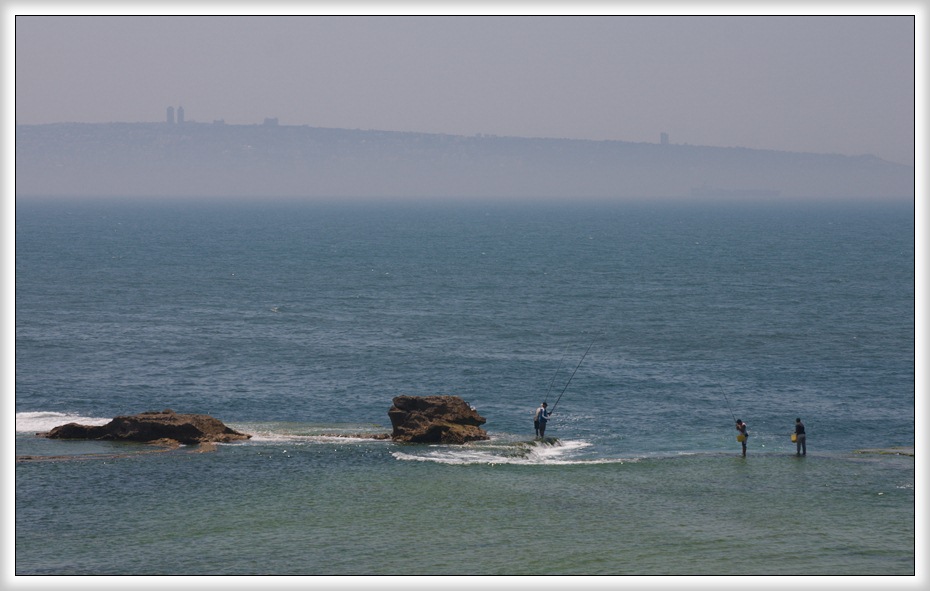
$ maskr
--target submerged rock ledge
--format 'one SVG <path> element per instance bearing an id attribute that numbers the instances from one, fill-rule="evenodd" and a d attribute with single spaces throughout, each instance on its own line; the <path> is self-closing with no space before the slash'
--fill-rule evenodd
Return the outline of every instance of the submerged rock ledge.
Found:
<path id="1" fill-rule="evenodd" d="M 387 433 L 324 433 L 318 436 L 321 437 L 343 438 L 356 439 L 384 440 L 391 439 L 391 434 Z"/>
<path id="2" fill-rule="evenodd" d="M 891 447 L 889 448 L 879 448 L 859 449 L 854 451 L 854 453 L 859 454 L 895 455 L 898 455 L 914 457 L 915 453 L 915 447 Z"/>

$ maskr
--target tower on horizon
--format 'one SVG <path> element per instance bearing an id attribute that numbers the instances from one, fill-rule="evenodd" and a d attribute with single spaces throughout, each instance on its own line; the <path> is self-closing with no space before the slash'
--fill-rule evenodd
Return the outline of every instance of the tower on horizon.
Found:
<path id="1" fill-rule="evenodd" d="M 183 106 L 179 106 L 177 110 L 177 123 L 179 124 L 183 124 L 184 122 L 184 110 Z"/>
<path id="2" fill-rule="evenodd" d="M 175 114 L 174 107 L 170 106 L 168 107 L 167 108 L 167 123 L 170 124 L 174 124 L 175 122 Z"/>

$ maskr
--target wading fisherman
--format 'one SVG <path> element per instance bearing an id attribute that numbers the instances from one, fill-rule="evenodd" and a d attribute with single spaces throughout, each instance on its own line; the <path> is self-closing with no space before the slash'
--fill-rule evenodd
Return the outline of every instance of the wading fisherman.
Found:
<path id="1" fill-rule="evenodd" d="M 547 422 L 551 413 L 547 409 L 547 403 L 543 402 L 534 415 L 534 426 L 537 438 L 543 438 L 545 431 Z"/>
<path id="2" fill-rule="evenodd" d="M 800 418 L 796 418 L 795 431 L 796 440 L 797 456 L 806 455 L 806 436 L 805 427 Z"/>
<path id="3" fill-rule="evenodd" d="M 747 448 L 747 443 L 748 435 L 747 424 L 741 421 L 741 419 L 736 419 L 736 429 L 738 433 L 737 439 L 741 442 L 742 446 L 742 454 L 744 458 L 746 456 Z"/>

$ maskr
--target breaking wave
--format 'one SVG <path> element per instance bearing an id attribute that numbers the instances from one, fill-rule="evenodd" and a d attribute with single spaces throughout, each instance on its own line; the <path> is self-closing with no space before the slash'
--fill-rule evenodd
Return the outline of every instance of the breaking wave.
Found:
<path id="1" fill-rule="evenodd" d="M 545 465 L 598 464 L 636 462 L 638 458 L 608 458 L 584 457 L 583 450 L 592 446 L 589 442 L 578 440 L 561 440 L 554 439 L 545 441 L 481 442 L 459 446 L 431 446 L 413 451 L 396 451 L 391 454 L 394 458 L 404 461 L 414 461 L 461 465 L 484 464 Z"/>
<path id="2" fill-rule="evenodd" d="M 16 413 L 15 419 L 16 425 L 16 432 L 27 433 L 47 432 L 56 427 L 70 423 L 76 423 L 95 426 L 104 425 L 111 421 L 113 417 L 93 417 L 70 413 L 43 411 L 36 412 L 24 412 Z"/>

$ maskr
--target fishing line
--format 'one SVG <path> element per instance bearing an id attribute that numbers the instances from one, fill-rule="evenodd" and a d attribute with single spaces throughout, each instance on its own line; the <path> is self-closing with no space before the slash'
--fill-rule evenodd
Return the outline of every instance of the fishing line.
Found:
<path id="1" fill-rule="evenodd" d="M 555 378 L 556 378 L 561 368 L 567 353 L 567 349 L 563 354 L 558 367 L 550 382 L 550 383 L 544 398 L 544 402 L 547 402 L 548 399 L 548 395 L 550 392 L 554 383 Z"/>
<path id="2" fill-rule="evenodd" d="M 723 395 L 727 404 L 728 409 L 731 413 L 732 418 L 733 417 L 735 423 L 736 419 L 735 415 L 733 412 L 725 392 L 723 392 Z"/>
<path id="3" fill-rule="evenodd" d="M 572 379 L 575 374 L 589 351 L 597 339 L 601 334 L 597 334 L 588 347 L 585 352 L 569 379 L 553 406 L 552 410 L 548 413 L 553 413 L 559 401 L 564 393 L 567 389 Z"/>

